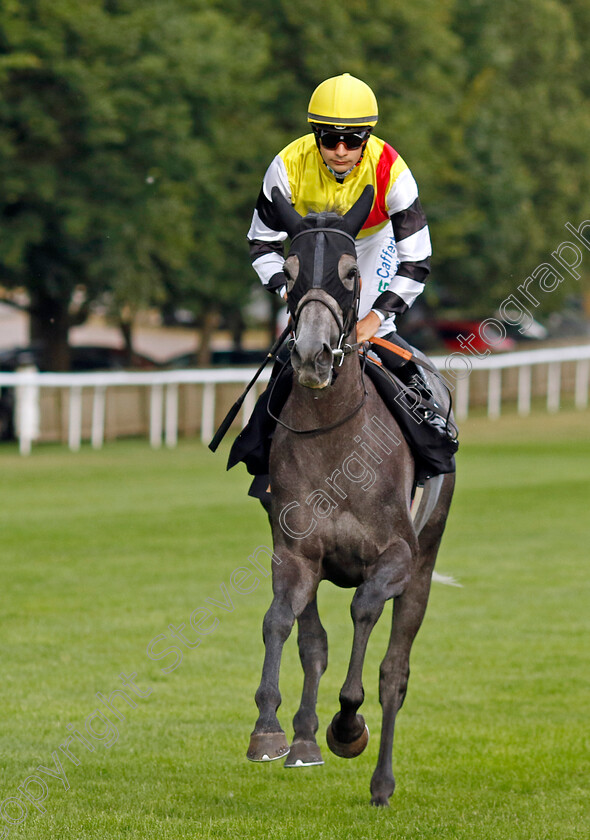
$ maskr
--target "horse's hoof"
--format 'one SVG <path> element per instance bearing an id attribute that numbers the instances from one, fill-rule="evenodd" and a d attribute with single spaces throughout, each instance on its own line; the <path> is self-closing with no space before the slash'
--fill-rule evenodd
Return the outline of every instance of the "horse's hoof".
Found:
<path id="1" fill-rule="evenodd" d="M 364 727 L 360 735 L 350 742 L 347 743 L 339 740 L 334 736 L 333 725 L 339 716 L 337 714 L 334 719 L 327 729 L 326 738 L 329 749 L 338 756 L 344 758 L 354 758 L 361 754 L 367 746 L 369 739 L 369 730 L 362 715 L 357 715 L 357 719 L 360 725 Z"/>
<path id="2" fill-rule="evenodd" d="M 284 768 L 292 768 L 322 765 L 324 764 L 320 749 L 315 741 L 303 740 L 295 740 L 291 745 L 290 752 L 284 764 Z"/>
<path id="3" fill-rule="evenodd" d="M 276 760 L 284 757 L 288 754 L 290 749 L 284 731 L 269 733 L 252 733 L 249 746 L 247 753 L 247 757 L 250 761 L 263 762 Z"/>

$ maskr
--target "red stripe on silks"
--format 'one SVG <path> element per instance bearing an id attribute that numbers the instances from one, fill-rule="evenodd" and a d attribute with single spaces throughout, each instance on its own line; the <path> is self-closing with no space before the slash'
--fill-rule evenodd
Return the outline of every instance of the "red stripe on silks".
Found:
<path id="1" fill-rule="evenodd" d="M 363 227 L 365 229 L 373 227 L 383 222 L 388 220 L 389 216 L 386 205 L 386 196 L 392 167 L 399 154 L 389 145 L 385 143 L 376 168 L 376 193 L 373 207 Z"/>

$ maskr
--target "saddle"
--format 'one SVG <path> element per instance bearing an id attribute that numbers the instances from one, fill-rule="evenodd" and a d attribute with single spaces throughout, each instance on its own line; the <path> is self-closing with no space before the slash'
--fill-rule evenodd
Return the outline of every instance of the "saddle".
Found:
<path id="1" fill-rule="evenodd" d="M 457 430 L 450 420 L 450 393 L 448 410 L 444 411 L 434 400 L 426 387 L 421 388 L 403 383 L 399 375 L 368 356 L 365 361 L 364 372 L 373 383 L 376 390 L 398 424 L 411 450 L 415 463 L 415 484 L 420 484 L 433 476 L 455 472 L 455 454 L 458 448 Z M 293 371 L 289 361 L 276 361 L 268 388 L 259 398 L 249 421 L 232 445 L 227 466 L 228 470 L 240 462 L 244 463 L 249 473 L 255 477 L 248 494 L 259 498 L 265 507 L 271 496 L 267 491 L 269 483 L 269 457 L 276 421 L 291 391 Z M 437 420 L 435 424 L 424 419 L 429 415 L 435 416 Z"/>
<path id="2" fill-rule="evenodd" d="M 447 411 L 438 405 L 423 384 L 405 384 L 399 376 L 369 358 L 365 370 L 383 401 L 396 421 L 412 453 L 415 464 L 415 483 L 420 484 L 427 479 L 437 475 L 455 472 L 455 454 L 458 449 L 457 429 L 450 419 L 450 393 Z"/>

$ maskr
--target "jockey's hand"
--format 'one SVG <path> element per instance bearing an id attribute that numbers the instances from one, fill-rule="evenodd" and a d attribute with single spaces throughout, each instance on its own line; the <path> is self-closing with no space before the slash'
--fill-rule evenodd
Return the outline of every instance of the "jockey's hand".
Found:
<path id="1" fill-rule="evenodd" d="M 371 311 L 357 323 L 356 332 L 357 342 L 360 343 L 372 339 L 377 332 L 381 324 L 381 322 L 378 315 Z"/>

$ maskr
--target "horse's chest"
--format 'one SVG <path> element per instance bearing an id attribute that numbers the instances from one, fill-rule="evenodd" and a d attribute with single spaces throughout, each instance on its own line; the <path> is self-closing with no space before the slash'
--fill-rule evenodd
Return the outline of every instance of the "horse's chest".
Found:
<path id="1" fill-rule="evenodd" d="M 318 522 L 318 536 L 322 546 L 322 561 L 325 577 L 340 585 L 357 586 L 364 578 L 367 571 L 377 560 L 381 552 L 383 533 L 374 532 L 365 522 L 361 522 L 355 515 L 344 512 L 339 514 L 335 511 L 331 521 Z M 340 577 L 346 579 L 346 583 L 339 582 Z"/>

